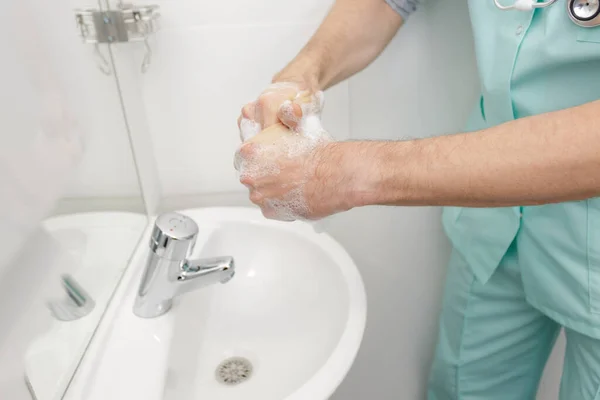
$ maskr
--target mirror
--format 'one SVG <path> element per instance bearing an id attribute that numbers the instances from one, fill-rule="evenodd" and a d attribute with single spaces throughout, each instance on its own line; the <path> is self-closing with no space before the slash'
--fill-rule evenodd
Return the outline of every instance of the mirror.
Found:
<path id="1" fill-rule="evenodd" d="M 96 46 L 81 41 L 74 17 L 74 8 L 101 7 L 98 1 L 49 2 L 42 0 L 9 0 L 3 4 L 4 22 L 0 27 L 3 56 L 0 70 L 3 92 L 0 98 L 0 120 L 2 124 L 0 152 L 0 255 L 0 398 L 54 400 L 62 397 L 100 321 L 108 303 L 148 223 L 147 214 L 120 97 L 117 76 L 99 67 L 111 64 L 107 44 Z"/>

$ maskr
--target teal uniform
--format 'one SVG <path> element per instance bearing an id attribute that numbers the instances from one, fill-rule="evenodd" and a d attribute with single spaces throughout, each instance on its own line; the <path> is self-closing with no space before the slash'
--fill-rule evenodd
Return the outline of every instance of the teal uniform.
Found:
<path id="1" fill-rule="evenodd" d="M 560 328 L 565 327 L 567 345 L 560 394 L 560 400 L 585 400 L 600 399 L 600 198 L 541 206 L 479 209 L 467 208 L 445 208 L 443 218 L 445 230 L 453 246 L 444 297 L 439 337 L 429 383 L 428 400 L 511 400 L 534 399 L 539 380 Z M 600 99 L 600 27 L 580 28 L 569 19 L 565 0 L 560 0 L 549 7 L 526 12 L 498 10 L 493 0 L 469 0 L 482 93 L 469 122 L 468 131 L 480 130 L 516 119 L 576 106 Z M 416 1 L 387 0 L 398 12 L 407 11 Z"/>
<path id="2" fill-rule="evenodd" d="M 539 380 L 561 326 L 565 328 L 568 343 L 561 386 L 561 400 L 600 400 L 600 198 L 541 206 L 485 209 L 449 208 L 444 210 L 443 224 L 453 247 L 444 300 L 439 339 L 431 375 L 428 396 L 430 400 L 455 399 L 534 399 Z M 479 130 L 515 119 L 572 107 L 600 99 L 600 28 L 581 28 L 568 18 L 566 0 L 562 0 L 549 7 L 529 12 L 498 10 L 492 0 L 470 0 L 469 5 L 474 34 L 482 94 L 469 122 L 468 131 Z"/>

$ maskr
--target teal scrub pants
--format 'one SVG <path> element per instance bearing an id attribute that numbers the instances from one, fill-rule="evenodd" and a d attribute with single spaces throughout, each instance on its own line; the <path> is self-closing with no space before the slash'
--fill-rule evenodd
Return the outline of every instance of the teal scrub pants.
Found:
<path id="1" fill-rule="evenodd" d="M 543 371 L 561 327 L 558 323 L 542 313 L 527 302 L 517 258 L 517 245 L 513 243 L 490 279 L 484 284 L 479 283 L 458 252 L 453 252 L 450 261 L 440 324 L 439 338 L 429 381 L 428 400 L 534 400 Z M 569 329 L 565 329 L 567 341 L 566 353 L 561 381 L 560 400 L 600 400 L 600 340 L 591 338 Z"/>

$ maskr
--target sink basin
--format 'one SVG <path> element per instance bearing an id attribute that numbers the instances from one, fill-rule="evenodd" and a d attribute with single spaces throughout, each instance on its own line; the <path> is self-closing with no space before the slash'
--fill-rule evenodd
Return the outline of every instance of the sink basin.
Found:
<path id="1" fill-rule="evenodd" d="M 258 210 L 241 208 L 209 208 L 180 211 L 198 222 L 200 232 L 193 257 L 233 256 L 236 264 L 236 276 L 226 284 L 219 284 L 180 296 L 168 313 L 158 318 L 144 319 L 135 316 L 131 308 L 145 259 L 139 256 L 123 299 L 125 306 L 116 311 L 112 326 L 105 334 L 98 352 L 90 351 L 83 363 L 95 363 L 94 368 L 81 368 L 87 379 L 78 381 L 82 387 L 87 385 L 86 398 L 111 399 L 142 398 L 152 400 L 179 400 L 196 399 L 219 400 L 327 400 L 342 381 L 352 364 L 361 342 L 366 320 L 366 298 L 363 284 L 355 264 L 341 246 L 325 233 L 316 233 L 312 226 L 304 222 L 286 223 L 265 220 Z M 147 241 L 143 240 L 141 253 L 147 253 Z"/>

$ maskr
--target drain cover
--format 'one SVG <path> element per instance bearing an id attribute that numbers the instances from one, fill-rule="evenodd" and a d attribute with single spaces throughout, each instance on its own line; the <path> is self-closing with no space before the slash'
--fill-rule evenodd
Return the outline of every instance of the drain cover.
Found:
<path id="1" fill-rule="evenodd" d="M 216 378 L 220 383 L 228 385 L 237 385 L 251 378 L 253 370 L 252 364 L 247 359 L 240 357 L 233 357 L 223 361 L 216 369 Z"/>

